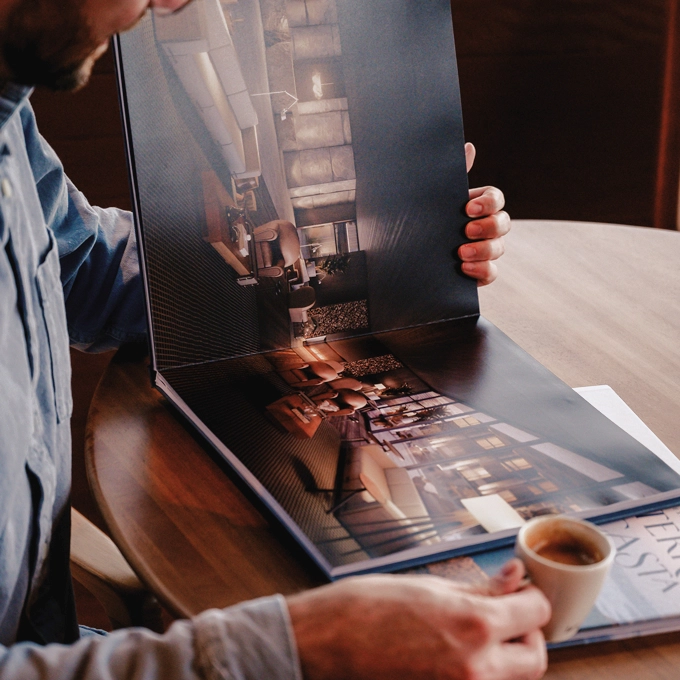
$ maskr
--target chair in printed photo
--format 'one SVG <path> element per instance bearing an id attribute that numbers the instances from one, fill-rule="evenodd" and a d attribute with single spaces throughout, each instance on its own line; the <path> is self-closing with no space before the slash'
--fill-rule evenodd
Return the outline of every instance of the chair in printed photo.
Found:
<path id="1" fill-rule="evenodd" d="M 361 392 L 350 389 L 341 389 L 327 392 L 311 397 L 319 407 L 328 417 L 347 416 L 353 416 L 359 409 L 363 408 L 368 404 L 368 400 Z"/>
<path id="2" fill-rule="evenodd" d="M 300 243 L 295 226 L 290 222 L 283 220 L 276 220 L 257 227 L 253 230 L 254 248 L 257 267 L 256 276 L 277 278 L 283 276 L 286 267 L 293 267 L 301 258 Z"/>
<path id="3" fill-rule="evenodd" d="M 298 367 L 285 371 L 279 371 L 279 375 L 292 387 L 298 389 L 319 385 L 328 381 L 338 379 L 339 373 L 342 369 L 342 365 L 335 362 L 317 362 L 313 361 L 306 364 L 302 364 Z"/>
<path id="4" fill-rule="evenodd" d="M 306 285 L 301 287 L 294 289 L 289 293 L 287 302 L 290 319 L 292 323 L 306 323 L 309 319 L 307 312 L 316 304 L 316 294 L 314 288 Z"/>

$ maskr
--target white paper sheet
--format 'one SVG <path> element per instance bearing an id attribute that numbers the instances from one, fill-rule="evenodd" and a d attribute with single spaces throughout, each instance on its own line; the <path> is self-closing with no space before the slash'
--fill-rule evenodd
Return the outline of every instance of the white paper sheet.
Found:
<path id="1" fill-rule="evenodd" d="M 676 472 L 680 475 L 680 461 L 610 386 L 605 385 L 576 388 L 574 390 L 617 425 L 653 452 Z"/>

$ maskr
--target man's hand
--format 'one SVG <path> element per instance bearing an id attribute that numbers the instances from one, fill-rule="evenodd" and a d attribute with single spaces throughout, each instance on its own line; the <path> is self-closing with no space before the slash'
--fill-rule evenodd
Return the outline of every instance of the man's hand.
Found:
<path id="1" fill-rule="evenodd" d="M 463 273 L 477 280 L 479 285 L 487 285 L 497 278 L 497 267 L 493 261 L 499 258 L 504 252 L 503 236 L 510 231 L 510 217 L 504 210 L 504 197 L 502 192 L 494 187 L 488 186 L 469 190 L 470 200 L 466 207 L 467 215 L 474 219 L 466 225 L 466 237 L 477 242 L 460 246 L 458 253 L 461 260 Z M 465 149 L 467 169 L 469 173 L 474 161 L 476 152 L 472 144 L 466 142 Z"/>
<path id="2" fill-rule="evenodd" d="M 523 564 L 514 558 L 485 587 L 475 588 L 432 576 L 404 576 L 378 575 L 352 578 L 291 597 L 288 604 L 305 680 L 420 680 L 427 678 L 442 680 L 537 680 L 547 668 L 547 656 L 541 628 L 550 619 L 550 604 L 534 586 L 517 591 L 525 574 Z"/>

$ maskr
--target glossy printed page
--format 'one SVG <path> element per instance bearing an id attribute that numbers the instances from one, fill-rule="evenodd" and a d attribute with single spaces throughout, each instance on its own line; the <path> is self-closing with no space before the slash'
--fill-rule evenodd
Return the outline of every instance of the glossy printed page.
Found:
<path id="1" fill-rule="evenodd" d="M 524 519 L 540 514 L 568 512 L 590 517 L 627 513 L 678 497 L 680 477 L 635 440 L 621 431 L 479 315 L 476 282 L 459 274 L 454 253 L 463 240 L 467 194 L 462 124 L 449 0 L 196 0 L 175 16 L 148 17 L 119 40 L 119 66 L 159 385 L 239 473 L 331 577 L 378 569 L 508 541 Z"/>
<path id="2" fill-rule="evenodd" d="M 175 16 L 145 18 L 136 29 L 120 38 L 119 63 L 139 221 L 143 239 L 156 363 L 161 368 L 293 347 L 324 337 L 334 339 L 479 314 L 475 282 L 460 273 L 455 253 L 463 241 L 467 195 L 462 121 L 449 1 L 369 0 L 197 0 Z"/>
<path id="3" fill-rule="evenodd" d="M 670 502 L 680 496 L 680 476 L 655 455 L 613 423 L 524 352 L 505 335 L 483 319 L 467 319 L 372 335 L 311 343 L 303 347 L 163 372 L 174 399 L 331 576 L 384 568 L 509 541 L 523 521 L 538 515 L 564 513 L 596 518 Z"/>

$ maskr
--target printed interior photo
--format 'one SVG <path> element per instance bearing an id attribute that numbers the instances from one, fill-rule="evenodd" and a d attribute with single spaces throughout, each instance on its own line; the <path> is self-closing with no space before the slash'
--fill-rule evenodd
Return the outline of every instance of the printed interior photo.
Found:
<path id="1" fill-rule="evenodd" d="M 339 349 L 355 360 L 345 362 L 332 343 L 311 346 L 311 352 L 326 359 L 304 362 L 296 351 L 267 354 L 268 361 L 281 368 L 275 373 L 287 383 L 284 396 L 265 407 L 274 420 L 296 438 L 312 438 L 324 419 L 339 432 L 341 446 L 337 484 L 329 510 L 371 557 L 386 554 L 408 547 L 458 539 L 466 535 L 519 527 L 523 521 L 538 515 L 580 511 L 601 505 L 604 494 L 611 501 L 643 497 L 657 492 L 642 482 L 628 480 L 622 472 L 604 466 L 503 419 L 433 390 L 384 350 L 376 339 L 345 341 Z"/>
<path id="2" fill-rule="evenodd" d="M 223 5 L 216 1 L 200 0 L 178 17 L 156 21 L 156 38 L 179 83 L 184 88 L 230 172 L 205 171 L 202 175 L 206 211 L 204 237 L 236 275 L 238 284 L 256 291 L 262 335 L 273 345 L 293 344 L 308 338 L 368 329 L 366 255 L 360 244 L 357 227 L 356 182 L 351 125 L 335 1 L 308 3 L 316 14 L 310 26 L 306 2 L 234 2 Z M 288 326 L 290 337 L 280 333 Z"/>
<path id="3" fill-rule="evenodd" d="M 233 0 L 197 0 L 177 16 L 147 17 L 134 32 L 121 37 L 121 59 L 147 260 L 149 285 L 153 293 L 152 320 L 160 365 L 185 361 L 191 342 L 196 359 L 225 357 L 298 346 L 317 338 L 334 339 L 478 313 L 475 282 L 457 274 L 455 252 L 463 241 L 467 190 L 449 6 L 439 1 L 425 8 L 394 0 Z M 412 61 L 403 49 L 410 36 L 402 31 L 418 17 L 443 35 L 440 42 L 417 47 L 423 61 Z M 451 86 L 411 89 L 435 63 Z M 198 318 L 224 327 L 223 335 L 195 333 Z M 171 299 L 163 293 L 169 286 L 177 289 Z M 388 14 L 394 25 L 384 25 Z"/>
<path id="4" fill-rule="evenodd" d="M 679 476 L 524 353 L 513 356 L 515 345 L 487 322 L 465 320 L 376 335 L 312 342 L 302 347 L 165 372 L 164 376 L 189 409 L 264 488 L 278 506 L 334 570 L 382 559 L 387 564 L 482 544 L 500 532 L 513 532 L 527 519 L 544 514 L 571 513 L 595 517 L 629 504 L 643 505 L 678 489 Z M 548 385 L 550 394 L 539 404 L 534 396 Z M 520 373 L 524 380 L 519 388 L 509 376 Z"/>

